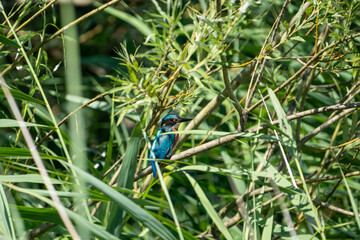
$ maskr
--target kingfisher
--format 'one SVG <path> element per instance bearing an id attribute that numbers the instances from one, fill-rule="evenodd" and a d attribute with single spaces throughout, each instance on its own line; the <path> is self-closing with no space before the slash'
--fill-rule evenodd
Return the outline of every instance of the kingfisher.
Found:
<path id="1" fill-rule="evenodd" d="M 187 122 L 193 119 L 187 118 L 181 118 L 178 114 L 169 113 L 162 118 L 161 123 L 161 127 L 158 132 L 152 145 L 149 159 L 170 159 L 171 155 L 172 155 L 172 151 L 177 142 L 178 138 L 178 134 L 176 133 L 181 122 Z M 154 161 L 150 160 L 153 172 L 153 177 L 156 177 L 156 166 Z M 174 134 L 164 134 L 162 133 L 174 132 Z"/>

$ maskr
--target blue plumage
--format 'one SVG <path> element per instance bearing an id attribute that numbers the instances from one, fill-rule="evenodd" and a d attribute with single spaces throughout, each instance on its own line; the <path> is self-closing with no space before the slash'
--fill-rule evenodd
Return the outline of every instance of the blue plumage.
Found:
<path id="1" fill-rule="evenodd" d="M 178 134 L 175 133 L 177 130 L 179 123 L 184 122 L 192 120 L 187 118 L 182 118 L 176 114 L 168 114 L 163 117 L 161 123 L 161 127 L 156 136 L 152 146 L 149 158 L 152 159 L 170 159 L 171 155 L 172 155 L 172 151 L 177 142 Z M 156 177 L 156 166 L 154 161 L 150 161 L 153 171 L 153 177 Z M 174 134 L 162 134 L 168 132 L 174 132 Z"/>

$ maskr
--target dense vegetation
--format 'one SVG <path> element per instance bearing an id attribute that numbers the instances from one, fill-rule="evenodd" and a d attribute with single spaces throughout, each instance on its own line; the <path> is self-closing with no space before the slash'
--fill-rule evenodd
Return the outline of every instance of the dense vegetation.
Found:
<path id="1" fill-rule="evenodd" d="M 359 130 L 360 84 L 359 72 L 360 14 L 358 1 L 220 1 L 119 1 L 76 1 L 75 5 L 65 1 L 1 1 L 0 52 L 1 89 L 0 94 L 0 239 L 264 239 L 358 239 L 360 234 L 359 202 L 360 186 L 359 152 L 360 134 Z M 184 117 L 194 118 L 191 122 L 181 125 L 179 140 L 171 160 L 158 160 L 163 174 L 153 179 L 148 162 L 149 148 L 159 127 L 159 121 L 167 112 L 175 112 Z"/>

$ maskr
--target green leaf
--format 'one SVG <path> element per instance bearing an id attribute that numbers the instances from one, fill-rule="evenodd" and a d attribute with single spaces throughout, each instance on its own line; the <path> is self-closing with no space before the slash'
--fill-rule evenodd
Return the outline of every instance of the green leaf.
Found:
<path id="1" fill-rule="evenodd" d="M 248 170 L 244 169 L 238 170 L 222 168 L 212 166 L 203 164 L 205 165 L 200 165 L 188 166 L 182 167 L 174 171 L 177 171 L 175 172 L 188 171 L 195 171 L 208 172 L 221 174 L 226 175 L 237 178 L 245 178 L 249 180 L 258 180 L 258 177 L 272 177 L 274 176 L 272 172 L 267 172 L 263 171 L 261 172 Z M 291 183 L 290 186 L 292 186 Z"/>
<path id="2" fill-rule="evenodd" d="M 301 26 L 301 29 L 309 28 L 313 26 L 315 24 L 312 22 L 309 22 L 305 23 L 305 24 Z"/>
<path id="3" fill-rule="evenodd" d="M 262 233 L 262 237 L 261 240 L 271 240 L 272 238 L 273 229 L 274 217 L 274 213 L 273 202 L 271 202 L 270 207 L 270 212 L 268 216 L 267 217 L 265 225 Z"/>
<path id="4" fill-rule="evenodd" d="M 96 236 L 102 239 L 111 240 L 118 240 L 118 238 L 106 231 L 105 230 L 104 228 L 89 221 L 78 214 L 66 208 L 64 209 L 66 213 L 71 219 L 71 220 L 76 221 L 77 225 L 88 230 Z M 39 195 L 33 192 L 31 189 L 21 188 L 17 186 L 13 185 L 6 185 L 9 187 L 25 194 L 27 194 L 36 198 L 55 208 L 55 203 L 51 200 L 45 197 Z M 42 212 L 36 216 L 37 219 L 41 219 L 43 217 L 41 213 L 44 213 Z M 29 214 L 30 209 L 19 208 L 21 209 L 19 210 L 27 211 L 27 214 Z M 52 214 L 52 210 L 48 210 L 50 211 L 48 213 Z M 49 217 L 48 215 L 48 220 L 46 221 L 49 221 Z"/>
<path id="5" fill-rule="evenodd" d="M 21 215 L 22 219 L 25 220 L 32 222 L 36 221 L 41 222 L 51 222 L 53 223 L 62 225 L 63 224 L 61 219 L 56 209 L 52 208 L 38 208 L 28 207 L 16 205 L 10 205 L 11 209 L 14 210 L 18 210 Z"/>
<path id="6" fill-rule="evenodd" d="M 27 183 L 43 183 L 43 178 L 38 174 L 23 174 L 21 175 L 0 175 L 0 182 L 18 183 L 22 182 Z M 50 179 L 52 184 L 60 184 L 62 183 L 58 180 L 54 179 Z"/>
<path id="7" fill-rule="evenodd" d="M 354 196 L 351 190 L 347 180 L 344 175 L 343 171 L 342 170 L 340 165 L 339 168 L 339 169 L 341 173 L 343 179 L 350 201 L 355 217 L 356 222 L 358 226 L 358 229 L 360 229 L 360 221 L 358 205 L 357 200 L 355 200 Z"/>
<path id="8" fill-rule="evenodd" d="M 133 130 L 132 134 L 128 143 L 125 155 L 121 168 L 117 184 L 117 187 L 124 188 L 133 189 L 134 175 L 136 171 L 137 164 L 137 160 L 138 160 L 137 156 L 139 152 L 140 144 L 142 133 L 141 126 L 138 121 Z M 122 208 L 113 203 L 112 210 L 110 216 L 110 222 L 108 230 L 118 236 L 120 236 L 122 227 L 123 219 L 124 217 Z"/>
<path id="9" fill-rule="evenodd" d="M 10 47 L 20 48 L 20 46 L 13 40 L 12 40 L 1 34 L 0 35 L 0 42 L 1 42 L 5 45 L 12 46 Z"/>
<path id="10" fill-rule="evenodd" d="M 227 228 L 222 221 L 220 217 L 213 207 L 211 203 L 208 199 L 203 191 L 199 185 L 194 178 L 190 176 L 187 172 L 184 172 L 184 173 L 190 182 L 194 189 L 200 201 L 205 209 L 206 209 L 207 213 L 213 221 L 218 228 L 220 232 L 224 235 L 225 239 L 229 240 L 233 239 L 230 233 Z"/>
<path id="11" fill-rule="evenodd" d="M 123 11 L 121 11 L 113 7 L 108 7 L 104 9 L 104 12 L 106 12 L 114 16 L 131 25 L 135 28 L 141 33 L 145 36 L 149 36 L 154 34 L 153 33 L 152 30 L 148 27 L 140 17 L 135 17 Z M 102 4 L 96 2 L 93 4 L 97 7 L 101 6 Z"/>
<path id="12" fill-rule="evenodd" d="M 142 134 L 141 126 L 138 122 L 134 128 L 131 136 L 127 146 L 125 156 L 122 165 L 118 180 L 117 187 L 124 188 L 133 189 L 134 175 L 136 171 L 138 157 L 137 157 L 139 153 L 140 145 Z"/>
<path id="13" fill-rule="evenodd" d="M 16 239 L 13 221 L 11 214 L 11 212 L 9 207 L 8 198 L 6 194 L 2 185 L 0 185 L 0 233 L 4 240 L 5 239 Z"/>
<path id="14" fill-rule="evenodd" d="M 313 236 L 314 235 L 308 234 L 299 234 L 301 235 L 297 235 L 297 239 L 300 240 L 319 240 L 318 238 Z"/>
<path id="15" fill-rule="evenodd" d="M 32 156 L 29 150 L 28 149 L 16 148 L 4 147 L 0 147 L 0 157 L 7 157 L 12 158 L 10 157 L 27 158 L 32 158 Z M 42 153 L 40 153 L 40 157 L 43 159 L 57 159 L 66 160 L 66 158 L 57 156 L 53 156 Z"/>
<path id="16" fill-rule="evenodd" d="M 289 39 L 292 40 L 303 42 L 305 42 L 307 41 L 303 38 L 299 36 L 295 36 Z"/>
<path id="17" fill-rule="evenodd" d="M 62 162 L 70 167 L 72 167 L 74 171 L 78 174 L 78 177 L 82 178 L 85 182 L 89 183 L 109 197 L 115 203 L 122 209 L 128 213 L 137 221 L 141 224 L 147 227 L 151 231 L 159 237 L 163 239 L 168 240 L 176 239 L 166 227 L 159 222 L 159 221 L 146 211 L 140 207 L 131 200 L 122 194 L 118 192 L 111 187 L 91 175 L 80 169 L 66 162 L 62 161 Z"/>
<path id="18" fill-rule="evenodd" d="M 11 119 L 0 119 L 0 128 L 6 128 L 15 127 L 19 127 L 19 122 L 17 120 Z M 49 128 L 49 126 L 33 123 L 23 122 L 22 124 L 27 127 L 38 127 Z"/>
<path id="19" fill-rule="evenodd" d="M 38 99 L 36 99 L 18 90 L 13 89 L 9 89 L 11 93 L 15 99 L 27 102 L 31 102 L 43 105 L 45 105 L 46 104 L 42 101 Z M 0 89 L 0 97 L 5 97 L 5 96 L 1 88 Z"/>
<path id="20" fill-rule="evenodd" d="M 289 25 L 285 20 L 283 23 L 287 30 L 289 29 Z"/>
<path id="21" fill-rule="evenodd" d="M 270 52 L 272 48 L 271 44 L 267 45 L 265 48 L 265 52 Z"/>
<path id="22" fill-rule="evenodd" d="M 281 104 L 272 89 L 268 88 L 269 95 L 272 102 L 278 118 L 279 120 L 280 129 L 285 133 L 288 135 L 283 137 L 286 145 L 288 149 L 292 156 L 295 156 L 296 152 L 296 143 L 293 135 L 293 131 L 287 119 L 287 115 L 283 109 Z"/>

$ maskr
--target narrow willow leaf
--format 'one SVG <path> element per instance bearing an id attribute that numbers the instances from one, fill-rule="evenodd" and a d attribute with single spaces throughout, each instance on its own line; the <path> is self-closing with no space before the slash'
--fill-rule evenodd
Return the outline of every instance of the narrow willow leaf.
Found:
<path id="1" fill-rule="evenodd" d="M 18 90 L 13 89 L 9 89 L 11 93 L 15 99 L 23 101 L 30 102 L 38 104 L 44 105 L 46 104 L 42 101 L 38 99 L 36 99 Z M 0 97 L 5 97 L 3 92 L 1 88 L 0 89 Z"/>
<path id="2" fill-rule="evenodd" d="M 145 36 L 149 36 L 154 34 L 153 33 L 151 29 L 148 26 L 142 19 L 133 16 L 125 12 L 112 7 L 108 7 L 104 9 L 104 11 L 122 20 L 123 21 L 128 23 L 138 30 L 141 33 Z M 97 7 L 101 6 L 101 4 L 96 2 L 93 4 Z"/>
<path id="3" fill-rule="evenodd" d="M 0 42 L 1 42 L 5 45 L 6 45 L 17 48 L 21 47 L 16 43 L 16 41 L 10 39 L 1 34 L 0 35 Z"/>
<path id="4" fill-rule="evenodd" d="M 134 180 L 134 175 L 136 171 L 137 163 L 137 156 L 139 151 L 142 132 L 141 127 L 139 123 L 137 123 L 134 128 L 128 144 L 123 162 L 121 168 L 117 184 L 117 187 L 124 188 L 132 189 Z M 112 210 L 110 216 L 110 221 L 109 225 L 108 230 L 118 236 L 120 236 L 122 227 L 123 219 L 124 217 L 122 208 L 113 203 Z"/>
<path id="5" fill-rule="evenodd" d="M 0 157 L 8 157 L 8 158 L 12 157 L 25 158 L 32 158 L 32 156 L 29 150 L 28 149 L 16 148 L 4 147 L 0 147 Z M 53 156 L 42 153 L 39 153 L 42 159 L 66 160 L 66 158 L 57 156 Z"/>
<path id="6" fill-rule="evenodd" d="M 0 119 L 0 128 L 6 128 L 15 127 L 19 127 L 19 122 L 17 120 L 13 119 Z M 49 126 L 33 123 L 23 122 L 22 124 L 27 127 L 38 127 L 49 128 Z"/>
<path id="7" fill-rule="evenodd" d="M 297 239 L 300 240 L 319 240 L 319 239 L 310 234 L 300 234 L 302 235 L 297 235 Z M 285 237 L 284 239 L 286 239 Z M 290 240 L 290 238 L 288 239 Z"/>
<path id="8" fill-rule="evenodd" d="M 287 119 L 287 116 L 282 106 L 272 89 L 268 88 L 269 95 L 272 102 L 278 118 L 279 120 L 280 129 L 285 133 L 287 134 L 287 139 L 284 135 L 283 138 L 285 139 L 285 143 L 292 156 L 295 156 L 296 152 L 296 147 L 292 129 Z"/>
<path id="9" fill-rule="evenodd" d="M 290 200 L 293 205 L 299 209 L 299 211 L 303 211 L 306 215 L 309 222 L 315 225 L 316 225 L 315 220 L 314 222 L 316 212 L 314 212 L 311 206 L 308 202 L 308 199 L 306 194 L 300 189 L 294 187 L 291 182 L 287 180 L 285 176 L 281 173 L 273 166 L 264 159 L 263 158 L 258 152 L 255 152 L 255 154 L 259 160 L 263 163 L 265 167 L 263 171 L 267 173 L 267 175 L 271 176 L 275 183 L 286 195 Z"/>
<path id="10" fill-rule="evenodd" d="M 0 182 L 19 183 L 19 182 L 34 183 L 44 183 L 43 178 L 38 174 L 24 174 L 22 175 L 0 175 Z M 50 179 L 52 184 L 61 184 L 61 182 L 55 179 Z"/>
<path id="11" fill-rule="evenodd" d="M 306 40 L 300 36 L 295 36 L 289 39 L 292 40 L 293 40 L 301 42 L 306 42 Z"/>
<path id="12" fill-rule="evenodd" d="M 139 123 L 137 123 L 133 131 L 128 144 L 123 162 L 120 173 L 117 185 L 117 187 L 121 187 L 131 189 L 133 188 L 134 175 L 136 171 L 137 163 L 137 158 L 139 151 L 141 138 L 142 136 L 142 132 L 141 127 Z"/>
<path id="13" fill-rule="evenodd" d="M 288 134 L 289 142 L 285 141 L 288 150 L 291 154 L 297 167 L 301 180 L 304 184 L 302 186 L 305 192 L 305 195 L 296 194 L 294 200 L 298 200 L 301 204 L 294 204 L 297 206 L 306 206 L 306 210 L 304 212 L 306 213 L 308 221 L 312 223 L 320 232 L 322 238 L 325 238 L 324 230 L 323 229 L 323 225 L 320 221 L 318 214 L 318 212 L 313 203 L 307 186 L 305 180 L 304 175 L 302 171 L 298 157 L 296 143 L 295 139 L 293 135 L 293 131 L 287 119 L 287 116 L 275 94 L 269 87 L 268 89 L 269 95 L 274 107 L 280 122 L 280 127 L 284 132 Z M 290 167 L 288 164 L 289 171 L 291 171 Z M 309 206 L 311 209 L 307 210 Z"/>
<path id="14" fill-rule="evenodd" d="M 15 205 L 10 205 L 11 210 L 18 210 L 21 215 L 21 217 L 23 220 L 39 222 L 49 222 L 62 225 L 63 224 L 61 219 L 56 209 L 52 208 L 44 208 L 30 207 Z"/>
<path id="15" fill-rule="evenodd" d="M 131 200 L 122 194 L 118 192 L 111 187 L 91 175 L 72 165 L 66 162 L 62 161 L 60 162 L 71 167 L 77 172 L 78 176 L 82 178 L 87 182 L 102 192 L 106 195 L 121 208 L 132 216 L 136 220 L 141 224 L 149 228 L 152 232 L 158 236 L 163 239 L 168 240 L 176 239 L 168 229 L 149 213 L 136 204 Z"/>
<path id="16" fill-rule="evenodd" d="M 15 240 L 16 239 L 14 227 L 10 209 L 6 194 L 4 190 L 2 185 L 0 185 L 0 235 L 6 239 L 11 239 Z"/>
<path id="17" fill-rule="evenodd" d="M 108 232 L 102 227 L 92 223 L 78 214 L 66 208 L 65 207 L 66 214 L 72 219 L 70 220 L 76 221 L 79 226 L 87 229 L 91 233 L 101 239 L 112 240 L 118 240 L 118 238 Z M 24 193 L 34 197 L 40 200 L 54 208 L 55 207 L 55 203 L 51 200 L 45 197 L 39 195 L 35 193 L 30 189 L 21 188 L 17 186 L 8 184 L 5 184 L 10 188 L 15 189 L 16 191 Z M 40 215 L 36 215 L 38 216 L 36 217 L 40 219 Z M 48 222 L 49 220 L 49 216 L 47 220 Z M 19 210 L 23 210 L 25 209 L 21 209 Z"/>
<path id="18" fill-rule="evenodd" d="M 233 239 L 230 233 L 215 210 L 203 191 L 199 185 L 194 178 L 190 176 L 187 172 L 184 172 L 184 173 L 193 187 L 200 201 L 206 210 L 208 214 L 216 225 L 221 233 L 224 235 L 225 239 L 229 240 Z"/>
<path id="19" fill-rule="evenodd" d="M 274 219 L 274 213 L 273 202 L 271 202 L 270 207 L 270 212 L 268 216 L 267 217 L 265 225 L 262 233 L 262 237 L 261 240 L 271 240 L 272 238 L 273 227 Z"/>
<path id="20" fill-rule="evenodd" d="M 93 196 L 81 193 L 74 192 L 58 191 L 57 190 L 57 194 L 59 197 L 76 198 L 93 199 L 97 197 L 93 197 Z M 42 196 L 50 197 L 49 191 L 41 189 L 34 189 L 33 192 Z M 105 200 L 107 199 L 102 198 L 100 199 L 95 199 L 98 201 Z"/>
<path id="21" fill-rule="evenodd" d="M 359 230 L 360 228 L 360 221 L 358 205 L 357 201 L 356 201 L 348 183 L 347 179 L 346 179 L 342 170 L 340 166 L 339 167 L 344 183 L 345 184 L 348 195 L 355 217 L 355 219 L 357 223 Z"/>

